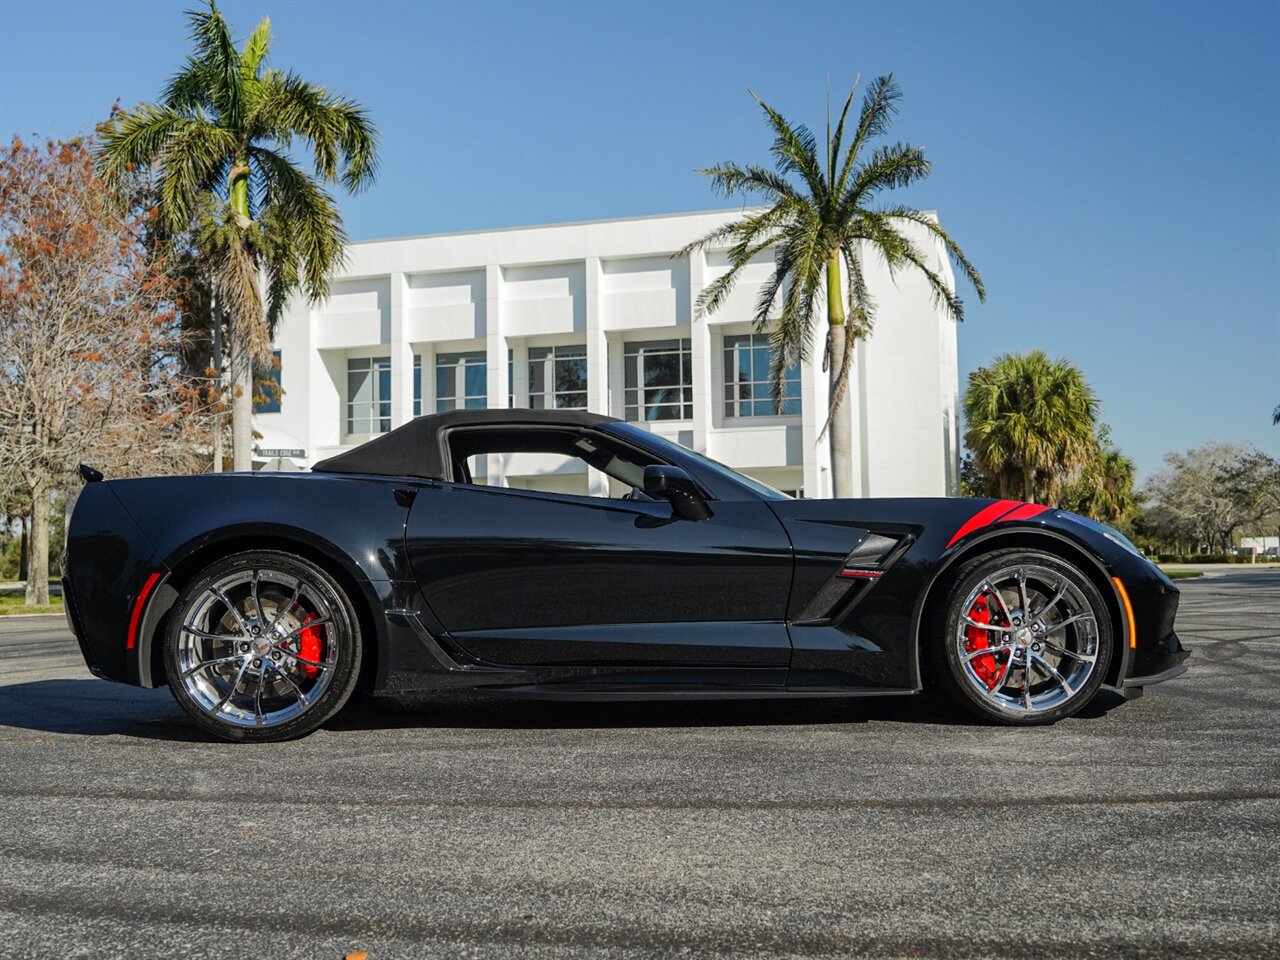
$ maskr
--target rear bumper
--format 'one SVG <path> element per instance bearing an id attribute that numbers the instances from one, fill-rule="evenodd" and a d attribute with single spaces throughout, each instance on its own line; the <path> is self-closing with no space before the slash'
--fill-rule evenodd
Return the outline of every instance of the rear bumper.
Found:
<path id="1" fill-rule="evenodd" d="M 64 576 L 61 581 L 64 610 L 69 628 L 75 637 L 87 667 L 96 676 L 107 678 L 98 664 L 79 613 L 75 592 L 69 579 Z"/>

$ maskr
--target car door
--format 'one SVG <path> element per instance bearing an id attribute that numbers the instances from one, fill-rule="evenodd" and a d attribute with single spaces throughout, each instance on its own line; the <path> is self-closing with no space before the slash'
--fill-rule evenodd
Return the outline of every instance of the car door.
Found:
<path id="1" fill-rule="evenodd" d="M 483 661 L 508 665 L 627 664 L 787 668 L 791 645 L 785 623 L 793 563 L 790 541 L 780 522 L 762 501 L 713 502 L 711 518 L 695 521 L 676 518 L 669 502 L 582 496 L 442 481 L 422 491 L 414 501 L 406 526 L 408 558 L 430 609 L 460 647 Z"/>

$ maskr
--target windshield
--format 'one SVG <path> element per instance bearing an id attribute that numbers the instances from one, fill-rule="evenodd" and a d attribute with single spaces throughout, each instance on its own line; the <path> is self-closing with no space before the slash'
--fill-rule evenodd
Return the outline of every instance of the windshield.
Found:
<path id="1" fill-rule="evenodd" d="M 700 466 L 710 472 L 750 490 L 765 499 L 782 500 L 793 499 L 786 494 L 764 483 L 736 471 L 727 466 L 658 435 L 629 423 L 610 423 L 610 428 L 622 434 L 630 434 L 644 445 L 662 452 L 670 451 L 673 459 L 691 458 L 697 461 Z"/>

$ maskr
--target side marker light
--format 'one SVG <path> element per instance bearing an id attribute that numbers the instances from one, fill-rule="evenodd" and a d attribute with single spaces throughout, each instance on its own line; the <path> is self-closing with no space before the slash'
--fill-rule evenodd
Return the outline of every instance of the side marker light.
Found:
<path id="1" fill-rule="evenodd" d="M 1129 648 L 1136 648 L 1137 642 L 1136 623 L 1132 605 L 1126 588 L 1121 580 L 1117 576 L 1112 579 L 1123 604 L 1127 620 L 1129 636 Z"/>

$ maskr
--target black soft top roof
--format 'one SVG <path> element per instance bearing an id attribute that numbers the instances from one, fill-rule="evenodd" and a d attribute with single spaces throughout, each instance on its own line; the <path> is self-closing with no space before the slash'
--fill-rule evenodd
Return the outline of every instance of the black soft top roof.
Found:
<path id="1" fill-rule="evenodd" d="M 606 422 L 616 422 L 614 418 L 576 410 L 538 410 L 518 408 L 510 409 L 459 410 L 419 417 L 356 448 L 319 462 L 313 466 L 312 471 L 320 472 L 419 477 L 427 479 L 448 479 L 450 475 L 445 435 L 449 429 L 473 426 L 593 426 Z"/>

